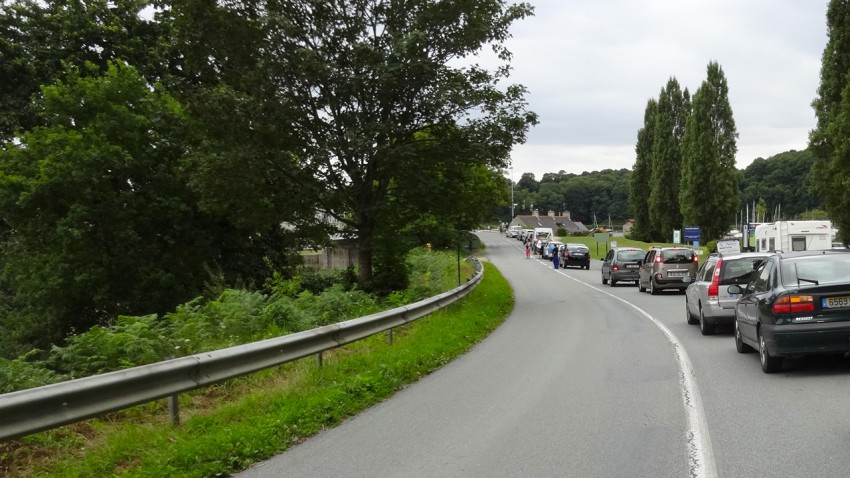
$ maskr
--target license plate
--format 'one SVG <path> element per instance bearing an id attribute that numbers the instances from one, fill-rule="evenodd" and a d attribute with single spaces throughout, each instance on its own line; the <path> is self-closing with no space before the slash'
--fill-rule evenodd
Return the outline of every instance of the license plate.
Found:
<path id="1" fill-rule="evenodd" d="M 683 277 L 687 275 L 687 273 L 685 272 L 669 272 L 668 275 L 670 277 Z"/>
<path id="2" fill-rule="evenodd" d="M 629 264 L 625 266 L 627 267 L 625 268 L 630 269 L 638 269 L 639 266 L 636 264 Z"/>
<path id="3" fill-rule="evenodd" d="M 838 297 L 830 297 L 822 298 L 822 308 L 850 308 L 850 296 L 840 296 Z"/>

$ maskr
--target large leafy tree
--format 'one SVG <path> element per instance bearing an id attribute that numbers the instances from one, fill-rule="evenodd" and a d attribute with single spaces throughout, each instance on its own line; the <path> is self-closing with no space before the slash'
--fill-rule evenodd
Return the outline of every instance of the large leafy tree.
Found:
<path id="1" fill-rule="evenodd" d="M 199 81 L 218 85 L 257 111 L 274 111 L 275 124 L 267 123 L 268 135 L 284 138 L 277 157 L 263 157 L 281 177 L 298 188 L 280 187 L 277 195 L 304 195 L 321 211 L 341 221 L 358 240 L 360 284 L 371 285 L 376 234 L 401 226 L 393 223 L 394 185 L 402 176 L 417 175 L 422 162 L 434 157 L 421 152 L 430 145 L 439 152 L 445 144 L 457 145 L 479 164 L 498 170 L 507 167 L 512 146 L 524 140 L 527 129 L 537 118 L 526 110 L 524 87 L 499 83 L 507 79 L 510 54 L 504 47 L 511 23 L 532 14 L 528 4 L 508 5 L 502 0 L 460 1 L 410 0 L 294 0 L 279 2 L 256 0 L 228 3 L 190 0 L 174 4 L 178 28 L 186 46 L 188 71 Z M 229 170 L 234 184 L 241 184 L 245 176 L 264 175 L 250 164 L 241 169 L 233 165 L 209 164 L 233 161 L 230 157 L 207 157 L 194 167 Z M 490 46 L 503 65 L 492 70 L 471 63 L 468 59 Z M 263 120 L 237 115 L 232 120 L 257 124 Z M 213 193 L 199 181 L 198 191 Z M 300 174 L 310 173 L 310 181 Z"/>
<path id="2" fill-rule="evenodd" d="M 654 139 L 657 103 L 656 99 L 652 98 L 648 100 L 644 115 L 644 126 L 638 131 L 635 149 L 636 157 L 629 185 L 630 201 L 631 210 L 635 223 L 632 234 L 637 240 L 651 240 L 651 238 L 660 235 L 653 231 L 649 208 L 649 199 L 651 188 L 653 139 Z"/>
<path id="3" fill-rule="evenodd" d="M 540 186 L 540 183 L 536 181 L 533 173 L 523 173 L 519 181 L 517 182 L 516 187 L 521 190 L 532 192 L 537 192 Z"/>
<path id="4" fill-rule="evenodd" d="M 850 240 L 850 80 L 850 3 L 846 0 L 830 0 L 827 12 L 827 32 L 828 40 L 822 56 L 821 76 L 817 98 L 812 103 L 817 119 L 817 126 L 810 134 L 810 149 L 816 159 L 814 189 L 824 200 L 824 205 L 834 223 L 837 225 L 845 241 Z"/>
<path id="5" fill-rule="evenodd" d="M 676 78 L 671 77 L 660 93 L 656 107 L 654 130 L 652 144 L 652 161 L 649 197 L 649 213 L 653 234 L 659 234 L 651 239 L 660 240 L 672 237 L 672 230 L 682 226 L 682 215 L 680 209 L 679 194 L 682 154 L 682 140 L 685 130 L 685 124 L 691 109 L 689 92 L 686 88 L 683 92 Z"/>
<path id="6" fill-rule="evenodd" d="M 106 71 L 109 62 L 118 60 L 131 65 L 152 83 L 178 71 L 179 58 L 173 54 L 169 40 L 170 24 L 166 10 L 158 10 L 156 15 L 142 15 L 143 10 L 159 2 L 151 0 L 62 0 L 45 2 L 37 0 L 18 0 L 11 2 L 0 2 L 0 102 L 0 141 L 10 140 L 17 131 L 26 131 L 39 124 L 37 112 L 32 105 L 31 98 L 39 94 L 39 88 L 62 78 L 69 68 L 75 68 L 78 73 L 98 75 Z"/>
<path id="7" fill-rule="evenodd" d="M 119 314 L 163 313 L 201 292 L 207 274 L 205 270 L 208 259 L 222 254 L 216 224 L 196 211 L 192 195 L 177 176 L 177 168 L 184 151 L 185 124 L 179 104 L 167 94 L 154 90 L 130 67 L 115 64 L 103 77 L 84 77 L 70 73 L 68 80 L 43 89 L 43 98 L 36 103 L 42 125 L 22 135 L 19 142 L 6 142 L 0 152 L 0 215 L 9 228 L 0 259 L 0 286 L 12 291 L 17 311 L 3 319 L 4 340 L 39 347 L 61 342 L 68 332 L 85 330 L 95 324 L 108 324 Z"/>
<path id="8" fill-rule="evenodd" d="M 739 173 L 735 167 L 735 157 L 737 150 L 737 132 L 731 106 L 728 97 L 728 83 L 721 67 L 717 62 L 708 62 L 707 77 L 694 94 L 691 113 L 688 117 L 683 139 L 683 155 L 679 188 L 679 202 L 685 224 L 701 226 L 703 241 L 719 238 L 735 220 L 735 215 L 739 202 Z"/>
<path id="9" fill-rule="evenodd" d="M 764 198 L 768 211 L 768 217 L 776 220 L 801 218 L 805 212 L 822 208 L 822 199 L 812 193 L 812 184 L 814 176 L 812 169 L 814 162 L 813 156 L 810 150 L 796 151 L 792 150 L 766 158 L 757 158 L 743 170 L 740 186 L 741 198 L 739 213 L 746 210 L 748 205 L 751 210 L 754 203 Z"/>

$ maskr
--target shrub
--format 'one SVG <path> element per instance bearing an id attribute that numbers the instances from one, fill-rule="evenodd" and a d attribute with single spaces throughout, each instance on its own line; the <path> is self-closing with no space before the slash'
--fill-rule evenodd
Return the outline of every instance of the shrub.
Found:
<path id="1" fill-rule="evenodd" d="M 62 381 L 68 378 L 51 370 L 42 362 L 32 362 L 28 361 L 30 357 L 38 353 L 38 349 L 13 360 L 4 359 L 0 358 L 0 393 L 6 393 Z"/>
<path id="2" fill-rule="evenodd" d="M 170 338 L 158 327 L 156 313 L 146 316 L 136 317 L 120 316 L 113 327 L 95 326 L 84 333 L 71 337 L 65 347 L 54 346 L 49 361 L 56 371 L 67 373 L 72 379 L 161 361 L 173 353 L 174 345 Z"/>

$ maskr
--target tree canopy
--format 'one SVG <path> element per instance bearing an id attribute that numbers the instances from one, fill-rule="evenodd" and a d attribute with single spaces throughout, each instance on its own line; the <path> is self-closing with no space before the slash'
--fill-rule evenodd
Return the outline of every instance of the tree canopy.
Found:
<path id="1" fill-rule="evenodd" d="M 660 231 L 655 231 L 650 216 L 650 211 L 648 199 L 650 195 L 653 162 L 652 156 L 656 117 L 657 100 L 652 98 L 648 100 L 644 115 L 644 126 L 638 131 L 635 149 L 636 157 L 629 185 L 630 201 L 631 209 L 635 223 L 632 233 L 635 238 L 643 240 L 649 240 L 660 235 Z"/>
<path id="2" fill-rule="evenodd" d="M 193 76 L 231 90 L 255 110 L 279 112 L 285 120 L 270 125 L 288 143 L 280 147 L 289 152 L 272 166 L 295 177 L 299 191 L 320 211 L 336 218 L 358 239 L 360 284 L 371 284 L 375 234 L 387 229 L 398 229 L 401 225 L 390 222 L 396 202 L 393 185 L 448 149 L 462 150 L 465 164 L 505 169 L 513 145 L 524 141 L 527 128 L 536 122 L 536 116 L 526 110 L 524 87 L 499 83 L 507 79 L 510 54 L 504 46 L 512 23 L 533 13 L 529 4 L 506 5 L 504 1 L 442 2 L 431 0 L 390 1 L 304 0 L 285 2 L 249 1 L 234 5 L 195 0 L 174 4 L 178 28 L 188 45 L 187 63 Z M 492 71 L 467 61 L 491 46 L 504 65 Z M 236 171 L 237 167 L 219 164 L 235 161 L 232 156 L 202 159 L 200 167 Z M 239 173 L 229 177 L 236 185 L 245 181 Z M 429 196 L 420 196 L 420 207 L 429 205 Z M 285 186 L 278 193 L 291 198 L 292 192 Z M 243 175 L 258 174 L 249 165 Z M 251 49 L 250 61 L 245 60 L 244 49 Z M 310 181 L 296 175 L 309 171 Z M 233 47 L 230 38 L 242 39 Z"/>
<path id="3" fill-rule="evenodd" d="M 682 216 L 679 203 L 679 193 L 682 157 L 682 140 L 685 130 L 685 124 L 691 108 L 689 91 L 681 89 L 675 77 L 671 77 L 660 93 L 656 108 L 652 145 L 652 172 L 649 184 L 649 214 L 653 232 L 658 235 L 655 240 L 671 238 L 673 229 L 679 229 L 682 225 Z"/>
<path id="4" fill-rule="evenodd" d="M 817 119 L 817 126 L 810 134 L 810 147 L 816 160 L 814 170 L 816 175 L 813 184 L 816 191 L 824 199 L 824 205 L 832 220 L 837 226 L 845 242 L 850 240 L 850 179 L 850 75 L 850 2 L 843 0 L 830 0 L 827 12 L 827 32 L 828 40 L 822 56 L 821 77 L 817 98 L 812 103 Z"/>
<path id="5" fill-rule="evenodd" d="M 717 62 L 709 62 L 707 69 L 707 77 L 694 94 L 691 112 L 687 120 L 683 138 L 683 158 L 681 170 L 679 201 L 685 225 L 700 225 L 704 241 L 720 238 L 734 221 L 739 200 L 739 174 L 735 167 L 737 148 L 736 141 L 738 136 L 728 96 L 728 84 L 722 69 Z"/>
<path id="6" fill-rule="evenodd" d="M 6 331 L 3 346 L 20 339 L 23 349 L 60 342 L 69 333 L 112 321 L 119 314 L 161 313 L 200 294 L 210 283 L 261 289 L 275 273 L 289 274 L 302 247 L 326 244 L 332 231 L 347 234 L 360 241 L 360 286 L 387 291 L 405 287 L 405 253 L 416 243 L 450 244 L 459 234 L 496 215 L 511 189 L 500 173 L 509 163 L 509 153 L 538 119 L 527 109 L 524 86 L 509 83 L 511 54 L 505 47 L 511 25 L 534 12 L 528 4 L 510 5 L 500 0 L 475 1 L 304 0 L 239 2 L 111 0 L 45 2 L 0 2 L 0 75 L 0 295 L 0 323 Z M 498 66 L 482 68 L 475 58 L 493 52 Z"/>

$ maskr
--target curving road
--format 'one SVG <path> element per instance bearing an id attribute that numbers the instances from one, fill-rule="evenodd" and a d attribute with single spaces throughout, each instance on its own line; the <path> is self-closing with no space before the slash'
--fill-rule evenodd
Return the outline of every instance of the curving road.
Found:
<path id="1" fill-rule="evenodd" d="M 294 476 L 397 477 L 573 476 L 582 477 L 847 476 L 850 472 L 850 360 L 831 357 L 788 361 L 783 374 L 762 374 L 756 355 L 737 355 L 730 332 L 702 337 L 697 327 L 685 324 L 684 296 L 672 292 L 653 297 L 630 285 L 602 286 L 598 260 L 588 270 L 553 270 L 550 263 L 525 257 L 520 242 L 497 233 L 480 233 L 488 260 L 499 268 L 515 289 L 516 307 L 506 322 L 472 351 L 414 385 L 347 422 L 237 476 L 244 478 Z"/>

